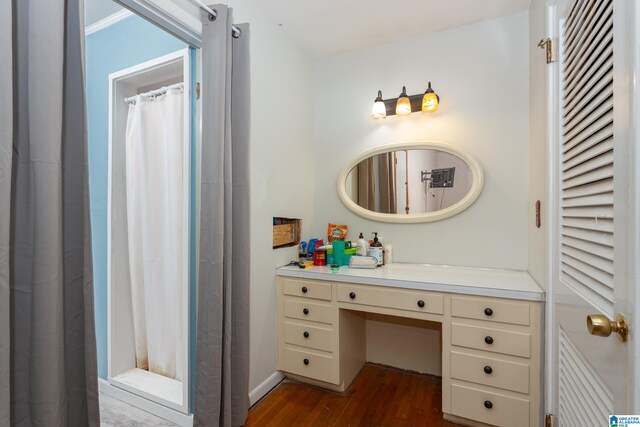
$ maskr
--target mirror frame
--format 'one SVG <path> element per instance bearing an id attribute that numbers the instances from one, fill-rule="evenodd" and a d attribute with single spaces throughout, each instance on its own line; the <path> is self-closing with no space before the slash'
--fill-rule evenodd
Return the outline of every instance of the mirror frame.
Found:
<path id="1" fill-rule="evenodd" d="M 384 145 L 366 151 L 358 156 L 343 169 L 339 175 L 337 183 L 338 194 L 343 204 L 350 210 L 360 216 L 374 221 L 392 223 L 418 223 L 438 221 L 451 217 L 463 211 L 473 204 L 480 194 L 484 184 L 484 175 L 481 166 L 472 156 L 462 149 L 449 144 L 433 141 L 411 141 Z M 463 159 L 471 170 L 473 179 L 470 190 L 465 197 L 454 205 L 438 211 L 425 213 L 405 214 L 394 214 L 373 212 L 360 206 L 350 198 L 347 193 L 345 184 L 348 173 L 362 161 L 374 155 L 395 151 L 408 149 L 432 149 L 449 153 Z"/>

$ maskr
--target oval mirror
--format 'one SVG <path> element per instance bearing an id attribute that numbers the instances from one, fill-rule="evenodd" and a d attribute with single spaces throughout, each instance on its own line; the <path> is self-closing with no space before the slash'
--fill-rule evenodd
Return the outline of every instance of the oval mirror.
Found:
<path id="1" fill-rule="evenodd" d="M 366 152 L 356 158 L 342 171 L 338 180 L 338 193 L 343 203 L 352 211 L 363 217 L 381 222 L 408 223 L 427 222 L 445 219 L 462 211 L 471 205 L 480 194 L 483 184 L 483 173 L 479 164 L 463 150 L 447 144 L 432 142 L 413 142 L 382 146 Z"/>

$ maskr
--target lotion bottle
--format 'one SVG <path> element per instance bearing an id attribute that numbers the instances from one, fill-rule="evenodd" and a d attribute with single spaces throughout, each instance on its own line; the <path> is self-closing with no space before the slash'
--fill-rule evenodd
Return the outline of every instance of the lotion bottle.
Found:
<path id="1" fill-rule="evenodd" d="M 374 232 L 374 237 L 370 250 L 370 255 L 375 257 L 376 258 L 378 262 L 378 266 L 380 266 L 384 265 L 384 257 L 383 246 L 381 242 L 380 243 L 377 234 L 377 232 Z"/>
<path id="2" fill-rule="evenodd" d="M 359 235 L 359 240 L 357 241 L 356 250 L 357 255 L 362 256 L 366 256 L 367 254 L 367 244 L 364 238 L 362 231 Z"/>

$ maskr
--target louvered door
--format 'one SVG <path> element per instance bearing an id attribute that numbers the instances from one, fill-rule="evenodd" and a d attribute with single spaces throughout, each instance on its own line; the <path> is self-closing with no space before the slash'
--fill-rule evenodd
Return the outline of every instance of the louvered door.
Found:
<path id="1" fill-rule="evenodd" d="M 628 234 L 635 229 L 627 198 L 632 185 L 629 157 L 633 148 L 628 122 L 630 112 L 634 110 L 630 95 L 629 76 L 632 69 L 628 47 L 630 21 L 624 18 L 630 13 L 631 2 L 623 0 L 558 0 L 555 11 L 558 46 L 558 61 L 554 64 L 557 95 L 554 113 L 557 124 L 558 135 L 551 145 L 554 159 L 552 235 L 552 289 L 551 307 L 553 315 L 550 346 L 553 351 L 553 404 L 560 426 L 578 426 L 583 427 L 608 425 L 608 414 L 629 414 L 629 346 L 616 336 L 598 337 L 589 334 L 585 318 L 591 314 L 601 314 L 613 320 L 618 312 L 628 313 L 628 295 L 629 273 L 633 266 L 629 254 L 631 247 Z"/>
<path id="2" fill-rule="evenodd" d="M 613 208 L 614 143 L 613 116 L 613 0 L 578 0 L 566 23 L 562 47 L 563 51 L 562 78 L 562 118 L 560 155 L 561 171 L 561 280 L 603 312 L 613 316 L 613 290 L 614 258 L 613 243 L 614 221 Z"/>

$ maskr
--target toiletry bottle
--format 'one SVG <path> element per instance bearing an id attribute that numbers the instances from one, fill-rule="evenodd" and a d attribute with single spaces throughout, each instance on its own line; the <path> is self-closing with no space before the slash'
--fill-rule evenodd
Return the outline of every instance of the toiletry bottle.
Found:
<path id="1" fill-rule="evenodd" d="M 367 244 L 364 238 L 362 231 L 359 235 L 359 239 L 357 243 L 357 255 L 362 256 L 366 256 L 367 254 Z"/>
<path id="2" fill-rule="evenodd" d="M 301 260 L 307 257 L 307 243 L 304 241 L 302 241 L 299 246 L 299 259 Z"/>
<path id="3" fill-rule="evenodd" d="M 378 233 L 377 232 L 373 232 L 374 236 L 373 242 L 372 242 L 370 250 L 370 256 L 372 256 L 376 258 L 378 262 L 378 266 L 380 266 L 384 265 L 384 256 L 382 243 L 380 243 L 377 235 Z"/>
<path id="4" fill-rule="evenodd" d="M 393 258 L 392 245 L 388 244 L 384 244 L 383 247 L 384 253 L 383 257 L 385 265 L 392 264 L 393 260 Z"/>

